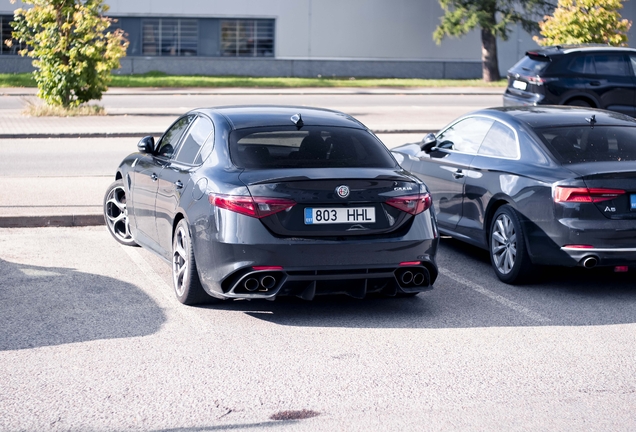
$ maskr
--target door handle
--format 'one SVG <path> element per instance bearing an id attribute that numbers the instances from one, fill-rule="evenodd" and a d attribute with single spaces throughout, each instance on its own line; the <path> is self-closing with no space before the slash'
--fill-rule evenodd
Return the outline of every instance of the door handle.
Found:
<path id="1" fill-rule="evenodd" d="M 457 169 L 453 174 L 453 176 L 455 179 L 459 179 L 464 177 L 465 175 L 462 171 L 461 169 Z"/>
<path id="2" fill-rule="evenodd" d="M 183 183 L 179 180 L 178 180 L 174 183 L 177 189 L 182 189 L 183 187 Z"/>
<path id="3" fill-rule="evenodd" d="M 592 86 L 600 86 L 601 84 L 601 82 L 599 81 L 591 81 L 590 84 Z"/>
<path id="4" fill-rule="evenodd" d="M 153 182 L 157 181 L 158 177 L 155 173 L 152 173 L 151 178 Z"/>

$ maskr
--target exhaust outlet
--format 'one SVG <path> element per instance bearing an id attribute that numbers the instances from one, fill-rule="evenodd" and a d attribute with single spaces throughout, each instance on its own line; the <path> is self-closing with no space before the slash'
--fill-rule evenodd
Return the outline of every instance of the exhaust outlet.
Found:
<path id="1" fill-rule="evenodd" d="M 403 273 L 401 277 L 401 280 L 403 284 L 407 285 L 413 281 L 413 273 L 409 271 L 407 271 Z"/>
<path id="2" fill-rule="evenodd" d="M 414 285 L 419 286 L 423 286 L 426 281 L 426 279 L 423 273 L 419 273 L 419 272 L 414 275 L 413 280 Z"/>
<path id="3" fill-rule="evenodd" d="M 274 287 L 276 283 L 276 279 L 273 276 L 269 275 L 265 275 L 267 276 L 263 276 L 260 280 L 260 285 L 267 290 L 268 290 Z"/>
<path id="4" fill-rule="evenodd" d="M 253 278 L 249 278 L 244 282 L 244 286 L 247 291 L 256 291 L 259 287 L 259 283 L 257 279 Z"/>
<path id="5" fill-rule="evenodd" d="M 593 256 L 589 256 L 584 258 L 583 257 L 582 263 L 584 267 L 590 269 L 596 266 L 598 262 L 597 258 Z"/>

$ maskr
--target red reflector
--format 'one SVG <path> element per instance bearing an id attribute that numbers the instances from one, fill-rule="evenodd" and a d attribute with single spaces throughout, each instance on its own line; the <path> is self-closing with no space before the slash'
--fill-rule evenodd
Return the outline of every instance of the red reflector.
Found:
<path id="1" fill-rule="evenodd" d="M 209 201 L 212 205 L 252 217 L 261 218 L 286 210 L 294 206 L 297 202 L 287 199 L 263 197 L 239 196 L 235 196 L 216 194 L 209 194 Z"/>
<path id="2" fill-rule="evenodd" d="M 401 266 L 416 266 L 421 264 L 421 262 L 419 261 L 413 261 L 409 262 L 402 262 L 398 265 Z"/>
<path id="3" fill-rule="evenodd" d="M 595 247 L 591 245 L 566 245 L 563 247 L 567 248 L 582 249 L 591 249 Z"/>
<path id="4" fill-rule="evenodd" d="M 251 268 L 255 271 L 278 271 L 283 270 L 283 267 L 281 266 L 254 266 Z"/>
<path id="5" fill-rule="evenodd" d="M 430 195 L 427 193 L 415 195 L 405 196 L 388 199 L 385 203 L 389 205 L 411 214 L 416 215 L 425 211 L 430 208 L 432 201 Z"/>
<path id="6" fill-rule="evenodd" d="M 629 268 L 628 266 L 615 266 L 614 268 L 614 272 L 628 272 Z"/>
<path id="7" fill-rule="evenodd" d="M 626 193 L 625 190 L 597 188 L 581 188 L 557 186 L 554 191 L 554 201 L 557 202 L 600 202 L 614 199 Z"/>

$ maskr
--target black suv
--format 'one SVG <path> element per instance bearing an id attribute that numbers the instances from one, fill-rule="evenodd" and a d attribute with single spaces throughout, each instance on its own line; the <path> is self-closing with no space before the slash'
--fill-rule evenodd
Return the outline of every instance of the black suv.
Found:
<path id="1" fill-rule="evenodd" d="M 529 52 L 507 72 L 508 86 L 503 97 L 504 106 L 533 105 L 569 105 L 600 108 L 616 111 L 636 117 L 636 49 L 589 45 L 587 46 L 556 46 Z"/>

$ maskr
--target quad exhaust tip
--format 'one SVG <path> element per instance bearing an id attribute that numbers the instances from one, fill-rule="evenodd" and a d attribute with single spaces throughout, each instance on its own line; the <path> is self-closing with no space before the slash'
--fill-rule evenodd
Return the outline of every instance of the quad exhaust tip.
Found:
<path id="1" fill-rule="evenodd" d="M 430 283 L 430 276 L 426 268 L 417 267 L 413 267 L 409 269 L 400 269 L 396 271 L 396 277 L 398 282 L 400 286 L 404 288 L 421 287 L 427 287 Z"/>
<path id="2" fill-rule="evenodd" d="M 248 291 L 252 292 L 257 290 L 258 289 L 260 285 L 258 280 L 254 278 L 249 278 L 245 280 L 244 284 L 244 288 Z"/>

